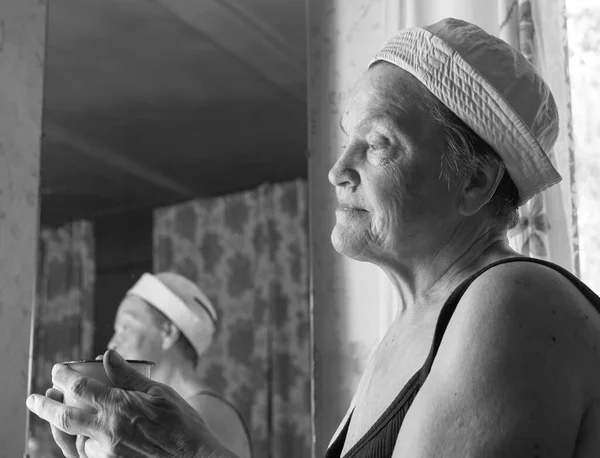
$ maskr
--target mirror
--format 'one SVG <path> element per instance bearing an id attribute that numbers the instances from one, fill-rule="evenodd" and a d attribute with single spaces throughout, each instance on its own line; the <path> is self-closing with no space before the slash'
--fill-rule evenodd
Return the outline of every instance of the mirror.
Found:
<path id="1" fill-rule="evenodd" d="M 116 311 L 128 290 L 144 272 L 175 271 L 202 287 L 221 316 L 215 344 L 201 357 L 197 375 L 207 389 L 228 401 L 239 411 L 251 435 L 255 456 L 308 456 L 310 443 L 309 336 L 306 194 L 306 109 L 305 8 L 303 0 L 269 1 L 104 0 L 49 0 L 49 13 L 44 100 L 41 187 L 41 222 L 32 391 L 43 392 L 49 387 L 51 366 L 58 361 L 93 358 L 104 351 L 112 335 Z M 61 456 L 52 442 L 47 424 L 29 417 L 29 457 Z"/>

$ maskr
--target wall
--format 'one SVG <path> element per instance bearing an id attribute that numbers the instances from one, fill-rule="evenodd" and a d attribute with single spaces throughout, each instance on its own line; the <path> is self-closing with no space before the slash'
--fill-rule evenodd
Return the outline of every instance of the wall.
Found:
<path id="1" fill-rule="evenodd" d="M 153 215 L 152 210 L 146 209 L 105 216 L 95 220 L 96 256 L 95 320 L 96 325 L 94 341 L 94 351 L 96 355 L 103 353 L 112 334 L 114 318 L 119 304 L 124 295 L 142 273 L 152 271 L 152 237 Z"/>
<path id="2" fill-rule="evenodd" d="M 0 0 L 0 349 L 0 383 L 2 387 L 0 402 L 0 457 L 13 458 L 23 456 L 25 448 L 26 414 L 25 401 L 28 389 L 28 379 L 31 317 L 35 290 L 40 146 L 46 7 L 45 0 Z"/>
<path id="3" fill-rule="evenodd" d="M 498 29 L 499 7 L 499 2 L 496 0 L 491 1 L 471 0 L 405 0 L 405 9 L 406 13 L 403 19 L 404 23 L 408 26 L 429 24 L 447 17 L 453 17 L 475 23 L 489 33 L 496 34 Z"/>

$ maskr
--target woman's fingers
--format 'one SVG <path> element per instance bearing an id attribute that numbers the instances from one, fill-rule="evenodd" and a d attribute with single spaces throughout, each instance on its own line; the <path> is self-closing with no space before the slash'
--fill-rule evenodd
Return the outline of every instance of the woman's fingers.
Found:
<path id="1" fill-rule="evenodd" d="M 90 439 L 85 442 L 85 451 L 87 458 L 104 458 L 111 457 L 116 455 L 107 454 L 105 450 L 103 450 L 99 443 L 95 439 Z M 133 458 L 132 456 L 128 458 Z"/>
<path id="2" fill-rule="evenodd" d="M 106 373 L 111 380 L 117 387 L 128 390 L 132 390 L 146 392 L 155 384 L 151 379 L 146 377 L 135 369 L 123 358 L 114 350 L 108 350 L 104 356 L 103 362 Z"/>
<path id="3" fill-rule="evenodd" d="M 93 414 L 77 408 L 67 406 L 48 397 L 36 394 L 32 394 L 27 399 L 27 406 L 34 414 L 53 425 L 61 431 L 70 435 L 90 435 L 94 430 Z"/>
<path id="4" fill-rule="evenodd" d="M 75 440 L 75 436 L 70 435 L 60 430 L 52 424 L 51 426 L 51 432 L 55 441 L 60 448 L 64 456 L 68 458 L 78 458 Z M 51 388 L 46 391 L 47 397 L 61 403 L 63 399 L 63 394 L 57 389 Z"/>
<path id="5" fill-rule="evenodd" d="M 84 376 L 65 365 L 61 364 L 56 364 L 52 371 L 52 381 L 55 387 L 59 389 L 65 395 L 93 407 L 96 407 L 98 400 L 102 400 L 106 396 L 108 387 L 94 379 Z"/>
<path id="6" fill-rule="evenodd" d="M 85 436 L 77 436 L 76 443 L 76 448 L 80 458 L 89 458 L 85 450 L 86 446 L 86 444 L 89 440 L 89 438 Z"/>
<path id="7" fill-rule="evenodd" d="M 58 402 L 63 402 L 63 393 L 59 390 L 55 388 L 51 388 L 46 391 L 46 396 Z"/>

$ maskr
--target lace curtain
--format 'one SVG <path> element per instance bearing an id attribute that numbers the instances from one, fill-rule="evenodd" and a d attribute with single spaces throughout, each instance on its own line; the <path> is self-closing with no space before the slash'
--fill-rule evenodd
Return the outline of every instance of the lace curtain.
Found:
<path id="1" fill-rule="evenodd" d="M 155 211 L 154 244 L 154 271 L 175 271 L 197 282 L 213 301 L 220 315 L 220 326 L 216 343 L 199 364 L 200 374 L 209 387 L 235 404 L 251 431 L 254 457 L 303 458 L 310 456 L 310 338 L 307 236 L 307 193 L 305 181 L 295 181 L 281 184 L 266 185 L 252 191 L 210 199 L 194 201 Z"/>
<path id="2" fill-rule="evenodd" d="M 500 19 L 499 36 L 522 52 L 541 73 L 552 90 L 561 116 L 560 127 L 560 135 L 551 156 L 552 161 L 563 178 L 562 182 L 533 199 L 521 209 L 521 222 L 510 234 L 511 245 L 523 254 L 552 261 L 579 275 L 579 256 L 577 222 L 577 209 L 575 199 L 575 166 L 573 134 L 571 112 L 570 80 L 569 76 L 565 0 L 499 0 Z"/>
<path id="3" fill-rule="evenodd" d="M 39 241 L 37 290 L 37 301 L 35 313 L 32 379 L 32 392 L 43 393 L 51 386 L 51 369 L 56 362 L 92 358 L 93 332 L 93 303 L 95 271 L 93 225 L 86 221 L 78 221 L 56 228 L 41 229 Z M 29 428 L 28 453 L 30 458 L 58 458 L 63 456 L 52 439 L 48 424 L 34 415 L 29 414 Z"/>

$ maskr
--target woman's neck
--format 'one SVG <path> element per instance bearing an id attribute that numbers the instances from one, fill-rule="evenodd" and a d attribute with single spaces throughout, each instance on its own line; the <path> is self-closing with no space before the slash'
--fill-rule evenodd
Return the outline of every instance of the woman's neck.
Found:
<path id="1" fill-rule="evenodd" d="M 173 355 L 174 352 L 166 352 L 161 361 L 155 368 L 153 372 L 153 379 L 161 383 L 167 384 L 185 398 L 190 397 L 202 389 L 202 384 L 199 379 L 196 370 L 190 361 L 178 355 Z"/>
<path id="2" fill-rule="evenodd" d="M 474 237 L 470 237 L 470 242 L 466 242 L 469 238 L 464 238 L 465 242 L 461 244 L 458 236 L 454 235 L 441 248 L 430 254 L 417 255 L 410 259 L 403 258 L 396 263 L 387 263 L 382 268 L 394 286 L 400 298 L 400 309 L 397 314 L 414 314 L 430 303 L 445 299 L 450 292 L 469 276 L 491 262 L 517 255 L 508 245 L 505 233 L 500 233 L 496 230 L 482 231 Z"/>

